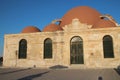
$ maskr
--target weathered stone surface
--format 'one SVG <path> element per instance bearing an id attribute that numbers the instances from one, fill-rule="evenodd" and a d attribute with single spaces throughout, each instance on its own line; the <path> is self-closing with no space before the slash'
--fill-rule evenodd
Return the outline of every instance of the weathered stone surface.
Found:
<path id="1" fill-rule="evenodd" d="M 73 66 L 78 66 L 81 68 L 113 68 L 118 66 L 119 64 L 120 66 L 120 43 L 119 45 L 120 37 L 120 27 L 112 28 L 106 28 L 94 29 L 90 29 L 89 25 L 88 24 L 88 28 L 86 24 L 76 23 L 74 25 L 73 21 L 72 24 L 68 25 L 65 26 L 64 31 L 48 32 L 27 33 L 15 34 L 9 34 L 5 35 L 4 48 L 4 57 L 3 66 L 12 67 L 35 67 L 33 66 L 44 68 L 50 67 L 56 65 L 62 65 L 70 67 Z M 70 42 L 73 36 L 80 36 L 83 40 L 84 64 L 71 65 L 70 62 Z M 114 55 L 116 57 L 112 58 L 104 58 L 103 53 L 103 37 L 106 35 L 110 35 L 113 39 Z M 46 39 L 49 38 L 52 40 L 53 46 L 53 58 L 51 59 L 44 59 L 43 55 L 44 53 L 44 40 Z M 27 41 L 27 59 L 18 59 L 19 41 L 22 39 L 26 39 Z M 79 27 L 77 25 L 81 26 Z M 85 29 L 84 27 L 85 25 Z"/>

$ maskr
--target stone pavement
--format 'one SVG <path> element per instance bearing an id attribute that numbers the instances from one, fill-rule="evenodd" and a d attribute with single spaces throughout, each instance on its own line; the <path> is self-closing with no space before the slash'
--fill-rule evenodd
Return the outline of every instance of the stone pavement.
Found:
<path id="1" fill-rule="evenodd" d="M 46 69 L 30 68 L 23 68 L 25 69 L 21 68 L 0 68 L 0 80 L 120 80 L 120 74 L 117 73 L 117 70 L 113 69 Z"/>

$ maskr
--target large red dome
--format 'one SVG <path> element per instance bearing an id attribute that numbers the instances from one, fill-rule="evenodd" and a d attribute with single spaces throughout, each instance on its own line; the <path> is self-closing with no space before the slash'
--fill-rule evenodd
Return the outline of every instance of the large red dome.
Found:
<path id="1" fill-rule="evenodd" d="M 37 32 L 41 32 L 40 29 L 36 28 L 38 27 L 32 26 L 28 26 L 24 28 L 21 33 L 32 33 Z"/>
<path id="2" fill-rule="evenodd" d="M 95 24 L 94 24 L 92 28 L 105 28 L 116 27 L 115 23 L 111 22 L 113 21 L 107 20 L 102 19 L 99 21 Z"/>
<path id="3" fill-rule="evenodd" d="M 59 25 L 52 23 L 50 24 L 45 27 L 44 26 L 43 32 L 48 32 L 59 31 L 63 30 Z"/>
<path id="4" fill-rule="evenodd" d="M 62 17 L 62 22 L 61 20 L 60 26 L 62 26 L 62 27 L 66 25 L 71 23 L 72 21 L 72 19 L 77 18 L 79 19 L 81 23 L 84 23 L 92 25 L 99 21 L 100 20 L 100 16 L 101 14 L 99 12 L 92 8 L 85 6 L 79 6 L 81 7 L 76 7 L 70 10 Z"/>

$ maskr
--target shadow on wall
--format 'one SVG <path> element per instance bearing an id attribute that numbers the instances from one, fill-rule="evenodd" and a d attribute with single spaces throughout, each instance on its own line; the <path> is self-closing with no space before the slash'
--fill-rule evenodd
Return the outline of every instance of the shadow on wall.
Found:
<path id="1" fill-rule="evenodd" d="M 18 79 L 16 80 L 32 80 L 37 77 L 40 77 L 45 74 L 49 73 L 49 71 L 47 71 L 42 73 L 31 75 Z"/>
<path id="2" fill-rule="evenodd" d="M 64 69 L 69 67 L 61 65 L 60 65 L 57 65 L 49 67 L 51 69 Z"/>

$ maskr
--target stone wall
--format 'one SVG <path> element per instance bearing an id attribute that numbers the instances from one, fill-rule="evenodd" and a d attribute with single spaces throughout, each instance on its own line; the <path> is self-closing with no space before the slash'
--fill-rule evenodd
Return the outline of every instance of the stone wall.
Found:
<path id="1" fill-rule="evenodd" d="M 80 24 L 75 23 L 75 24 L 66 25 L 64 28 L 64 31 L 48 32 L 27 33 L 13 34 L 9 34 L 5 35 L 4 44 L 4 57 L 3 66 L 10 67 L 37 67 L 46 68 L 57 65 L 62 65 L 67 66 L 71 68 L 77 67 L 80 68 L 114 68 L 120 65 L 120 43 L 119 45 L 120 37 L 120 27 L 110 28 L 92 29 L 88 28 L 87 25 L 79 23 Z M 70 64 L 70 41 L 73 36 L 80 36 L 83 40 L 83 44 L 84 60 L 84 64 L 80 64 L 74 65 L 75 64 Z M 103 53 L 103 37 L 106 35 L 110 35 L 113 39 L 114 55 L 116 57 L 112 58 L 104 58 Z M 51 59 L 44 59 L 43 55 L 44 53 L 44 41 L 46 38 L 50 38 L 52 40 L 53 46 L 53 58 Z M 27 58 L 25 59 L 18 59 L 18 57 L 19 41 L 22 39 L 26 39 L 27 41 Z M 75 26 L 78 25 L 80 26 Z"/>

